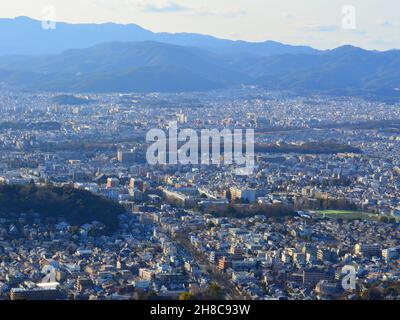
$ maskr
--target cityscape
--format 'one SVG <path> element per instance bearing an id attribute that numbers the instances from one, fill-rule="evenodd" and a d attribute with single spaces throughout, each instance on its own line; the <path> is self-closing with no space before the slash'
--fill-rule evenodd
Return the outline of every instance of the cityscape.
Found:
<path id="1" fill-rule="evenodd" d="M 316 4 L 313 18 L 282 1 L 271 22 L 261 22 L 272 13 L 258 14 L 267 4 L 246 4 L 241 0 L 222 8 L 205 0 L 202 6 L 186 1 L 98 1 L 86 1 L 88 16 L 66 10 L 65 1 L 54 0 L 52 4 L 22 10 L 11 4 L 0 6 L 0 83 L 0 301 L 144 301 L 153 303 L 150 315 L 173 315 L 179 318 L 196 310 L 188 310 L 184 302 L 225 301 L 239 304 L 206 304 L 202 315 L 249 315 L 252 301 L 332 301 L 400 300 L 400 55 L 398 38 L 392 35 L 399 29 L 387 7 L 373 11 L 372 0 L 353 6 L 334 1 L 324 9 Z M 261 38 L 281 38 L 291 45 Z M 145 28 L 132 23 L 132 13 Z M 327 18 L 325 10 L 332 10 L 333 19 Z M 254 18 L 254 26 L 245 22 Z"/>
<path id="2" fill-rule="evenodd" d="M 0 221 L 1 297 L 5 299 L 51 298 L 66 299 L 307 299 L 399 299 L 399 220 L 400 140 L 396 134 L 400 124 L 399 104 L 369 102 L 359 98 L 335 98 L 322 96 L 294 97 L 284 94 L 272 94 L 251 86 L 233 90 L 182 94 L 101 94 L 76 97 L 62 95 L 1 91 L 2 110 L 1 137 L 1 183 L 5 185 L 72 188 L 90 192 L 124 206 L 115 230 L 106 233 L 100 221 L 86 221 L 80 225 L 73 225 L 63 217 L 49 215 L 45 218 L 34 212 L 4 213 Z M 148 165 L 145 156 L 146 145 L 145 134 L 151 128 L 166 128 L 174 120 L 180 128 L 254 128 L 256 135 L 256 162 L 253 174 L 246 176 L 236 174 L 235 165 Z M 355 267 L 357 283 L 354 289 L 344 290 L 342 286 L 343 268 L 349 265 Z"/>

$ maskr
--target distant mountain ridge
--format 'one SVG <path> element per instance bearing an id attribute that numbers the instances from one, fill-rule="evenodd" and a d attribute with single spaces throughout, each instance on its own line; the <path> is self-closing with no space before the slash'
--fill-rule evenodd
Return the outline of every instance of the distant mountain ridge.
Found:
<path id="1" fill-rule="evenodd" d="M 314 53 L 318 51 L 308 46 L 291 46 L 272 41 L 254 43 L 243 41 L 236 41 L 221 39 L 212 36 L 190 33 L 154 33 L 135 24 L 129 24 L 125 25 L 112 23 L 94 24 L 74 24 L 58 22 L 55 30 L 46 30 L 42 28 L 42 22 L 26 17 L 20 17 L 13 19 L 0 19 L 0 55 L 36 55 L 57 54 L 72 48 L 79 49 L 87 48 L 105 42 L 134 42 L 153 41 L 185 46 L 200 47 L 219 54 L 265 56 L 289 53 Z"/>
<path id="2" fill-rule="evenodd" d="M 161 92 L 182 91 L 201 91 L 214 89 L 237 84 L 243 81 L 250 81 L 249 77 L 229 67 L 225 60 L 225 58 L 201 49 L 148 41 L 130 43 L 114 42 L 102 44 L 86 49 L 76 49 L 66 51 L 59 55 L 41 56 L 8 56 L 0 58 L 0 79 L 11 85 L 18 85 L 27 86 L 32 89 L 56 91 L 105 92 L 127 92 L 138 91 L 142 92 L 157 91 Z"/>
<path id="3" fill-rule="evenodd" d="M 381 97 L 391 97 L 400 96 L 400 50 L 394 50 L 383 52 L 365 50 L 351 46 L 343 46 L 336 49 L 323 52 L 317 55 L 284 55 L 265 58 L 243 71 L 257 79 L 257 83 L 269 88 L 281 90 L 285 88 L 298 92 L 307 92 L 311 91 L 342 95 L 357 95 Z"/>
<path id="4" fill-rule="evenodd" d="M 238 41 L 222 40 L 208 36 L 184 34 L 156 34 L 136 26 L 130 26 L 143 37 L 157 37 L 170 42 L 186 43 L 185 45 L 149 40 L 128 42 L 115 40 L 83 48 L 70 48 L 61 53 L 41 55 L 14 55 L 0 56 L 0 82 L 32 90 L 87 93 L 96 92 L 170 92 L 203 91 L 230 87 L 244 84 L 261 86 L 271 90 L 284 90 L 302 94 L 311 93 L 319 93 L 341 95 L 352 95 L 396 99 L 400 98 L 400 50 L 394 50 L 383 52 L 366 50 L 351 46 L 345 46 L 330 50 L 320 51 L 307 47 L 289 46 L 272 42 L 252 43 Z M 115 39 L 127 36 L 119 30 L 127 30 L 128 26 L 107 24 L 105 25 L 76 25 L 90 33 L 103 28 L 108 31 L 101 37 L 91 39 L 89 43 L 113 36 L 111 30 L 117 29 Z M 65 36 L 73 34 L 75 29 L 68 25 L 61 24 L 56 27 L 66 34 L 59 34 L 65 41 L 64 45 L 69 45 L 70 38 Z M 31 24 L 40 22 L 25 18 L 21 18 L 23 23 Z M 4 21 L 0 19 L 0 31 Z M 0 38 L 0 43 L 4 42 L 4 38 Z M 46 48 L 38 46 L 42 51 Z"/>

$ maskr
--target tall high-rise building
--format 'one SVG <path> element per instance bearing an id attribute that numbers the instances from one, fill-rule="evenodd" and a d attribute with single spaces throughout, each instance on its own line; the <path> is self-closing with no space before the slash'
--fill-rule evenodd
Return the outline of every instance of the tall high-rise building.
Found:
<path id="1" fill-rule="evenodd" d="M 114 188 L 118 187 L 120 182 L 119 183 L 119 179 L 115 178 L 108 178 L 107 181 L 107 188 L 110 189 L 110 188 Z"/>
<path id="2" fill-rule="evenodd" d="M 130 181 L 130 189 L 137 189 L 143 192 L 144 192 L 145 186 L 144 182 L 140 179 L 135 178 L 131 178 Z"/>
<path id="3" fill-rule="evenodd" d="M 135 162 L 136 158 L 136 155 L 135 150 L 132 149 L 128 150 L 121 148 L 119 148 L 117 152 L 117 158 L 118 162 L 125 164 L 129 164 Z"/>
<path id="4" fill-rule="evenodd" d="M 178 123 L 180 124 L 184 124 L 187 123 L 188 119 L 187 120 L 187 115 L 186 115 L 183 113 L 177 113 L 176 115 Z"/>

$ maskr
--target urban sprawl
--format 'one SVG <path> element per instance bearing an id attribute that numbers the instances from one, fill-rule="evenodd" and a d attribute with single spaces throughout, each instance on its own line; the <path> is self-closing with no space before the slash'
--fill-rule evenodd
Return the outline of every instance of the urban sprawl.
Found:
<path id="1" fill-rule="evenodd" d="M 68 95 L 9 91 L 6 87 L 0 90 L 0 185 L 36 188 L 51 186 L 84 190 L 122 206 L 125 212 L 117 216 L 118 226 L 112 231 L 104 232 L 106 226 L 95 220 L 77 226 L 62 217 L 50 219 L 39 212 L 9 212 L 0 207 L 0 299 L 75 299 L 79 300 L 130 299 L 244 299 L 264 300 L 345 299 L 400 299 L 400 104 L 351 97 L 295 96 L 288 93 L 270 93 L 252 86 L 202 93 L 162 94 L 108 94 Z M 222 152 L 220 163 L 208 165 L 149 165 L 146 160 L 146 133 L 153 128 L 167 131 L 172 122 L 177 122 L 179 129 L 255 129 L 255 168 L 250 175 L 242 175 L 237 164 L 224 165 Z M 342 284 L 349 266 L 355 269 L 355 287 L 349 288 Z"/>

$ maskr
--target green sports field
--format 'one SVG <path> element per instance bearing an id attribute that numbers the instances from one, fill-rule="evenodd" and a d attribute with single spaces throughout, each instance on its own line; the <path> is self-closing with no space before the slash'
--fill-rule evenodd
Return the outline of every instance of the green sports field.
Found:
<path id="1" fill-rule="evenodd" d="M 367 214 L 369 213 L 364 213 L 359 211 L 355 211 L 339 210 L 323 210 L 319 211 L 316 211 L 321 214 L 332 215 L 341 215 L 358 214 Z"/>
<path id="2" fill-rule="evenodd" d="M 336 219 L 351 220 L 379 220 L 380 216 L 375 214 L 364 212 L 358 211 L 336 210 L 323 210 L 319 211 L 315 211 L 315 214 L 322 215 Z"/>

